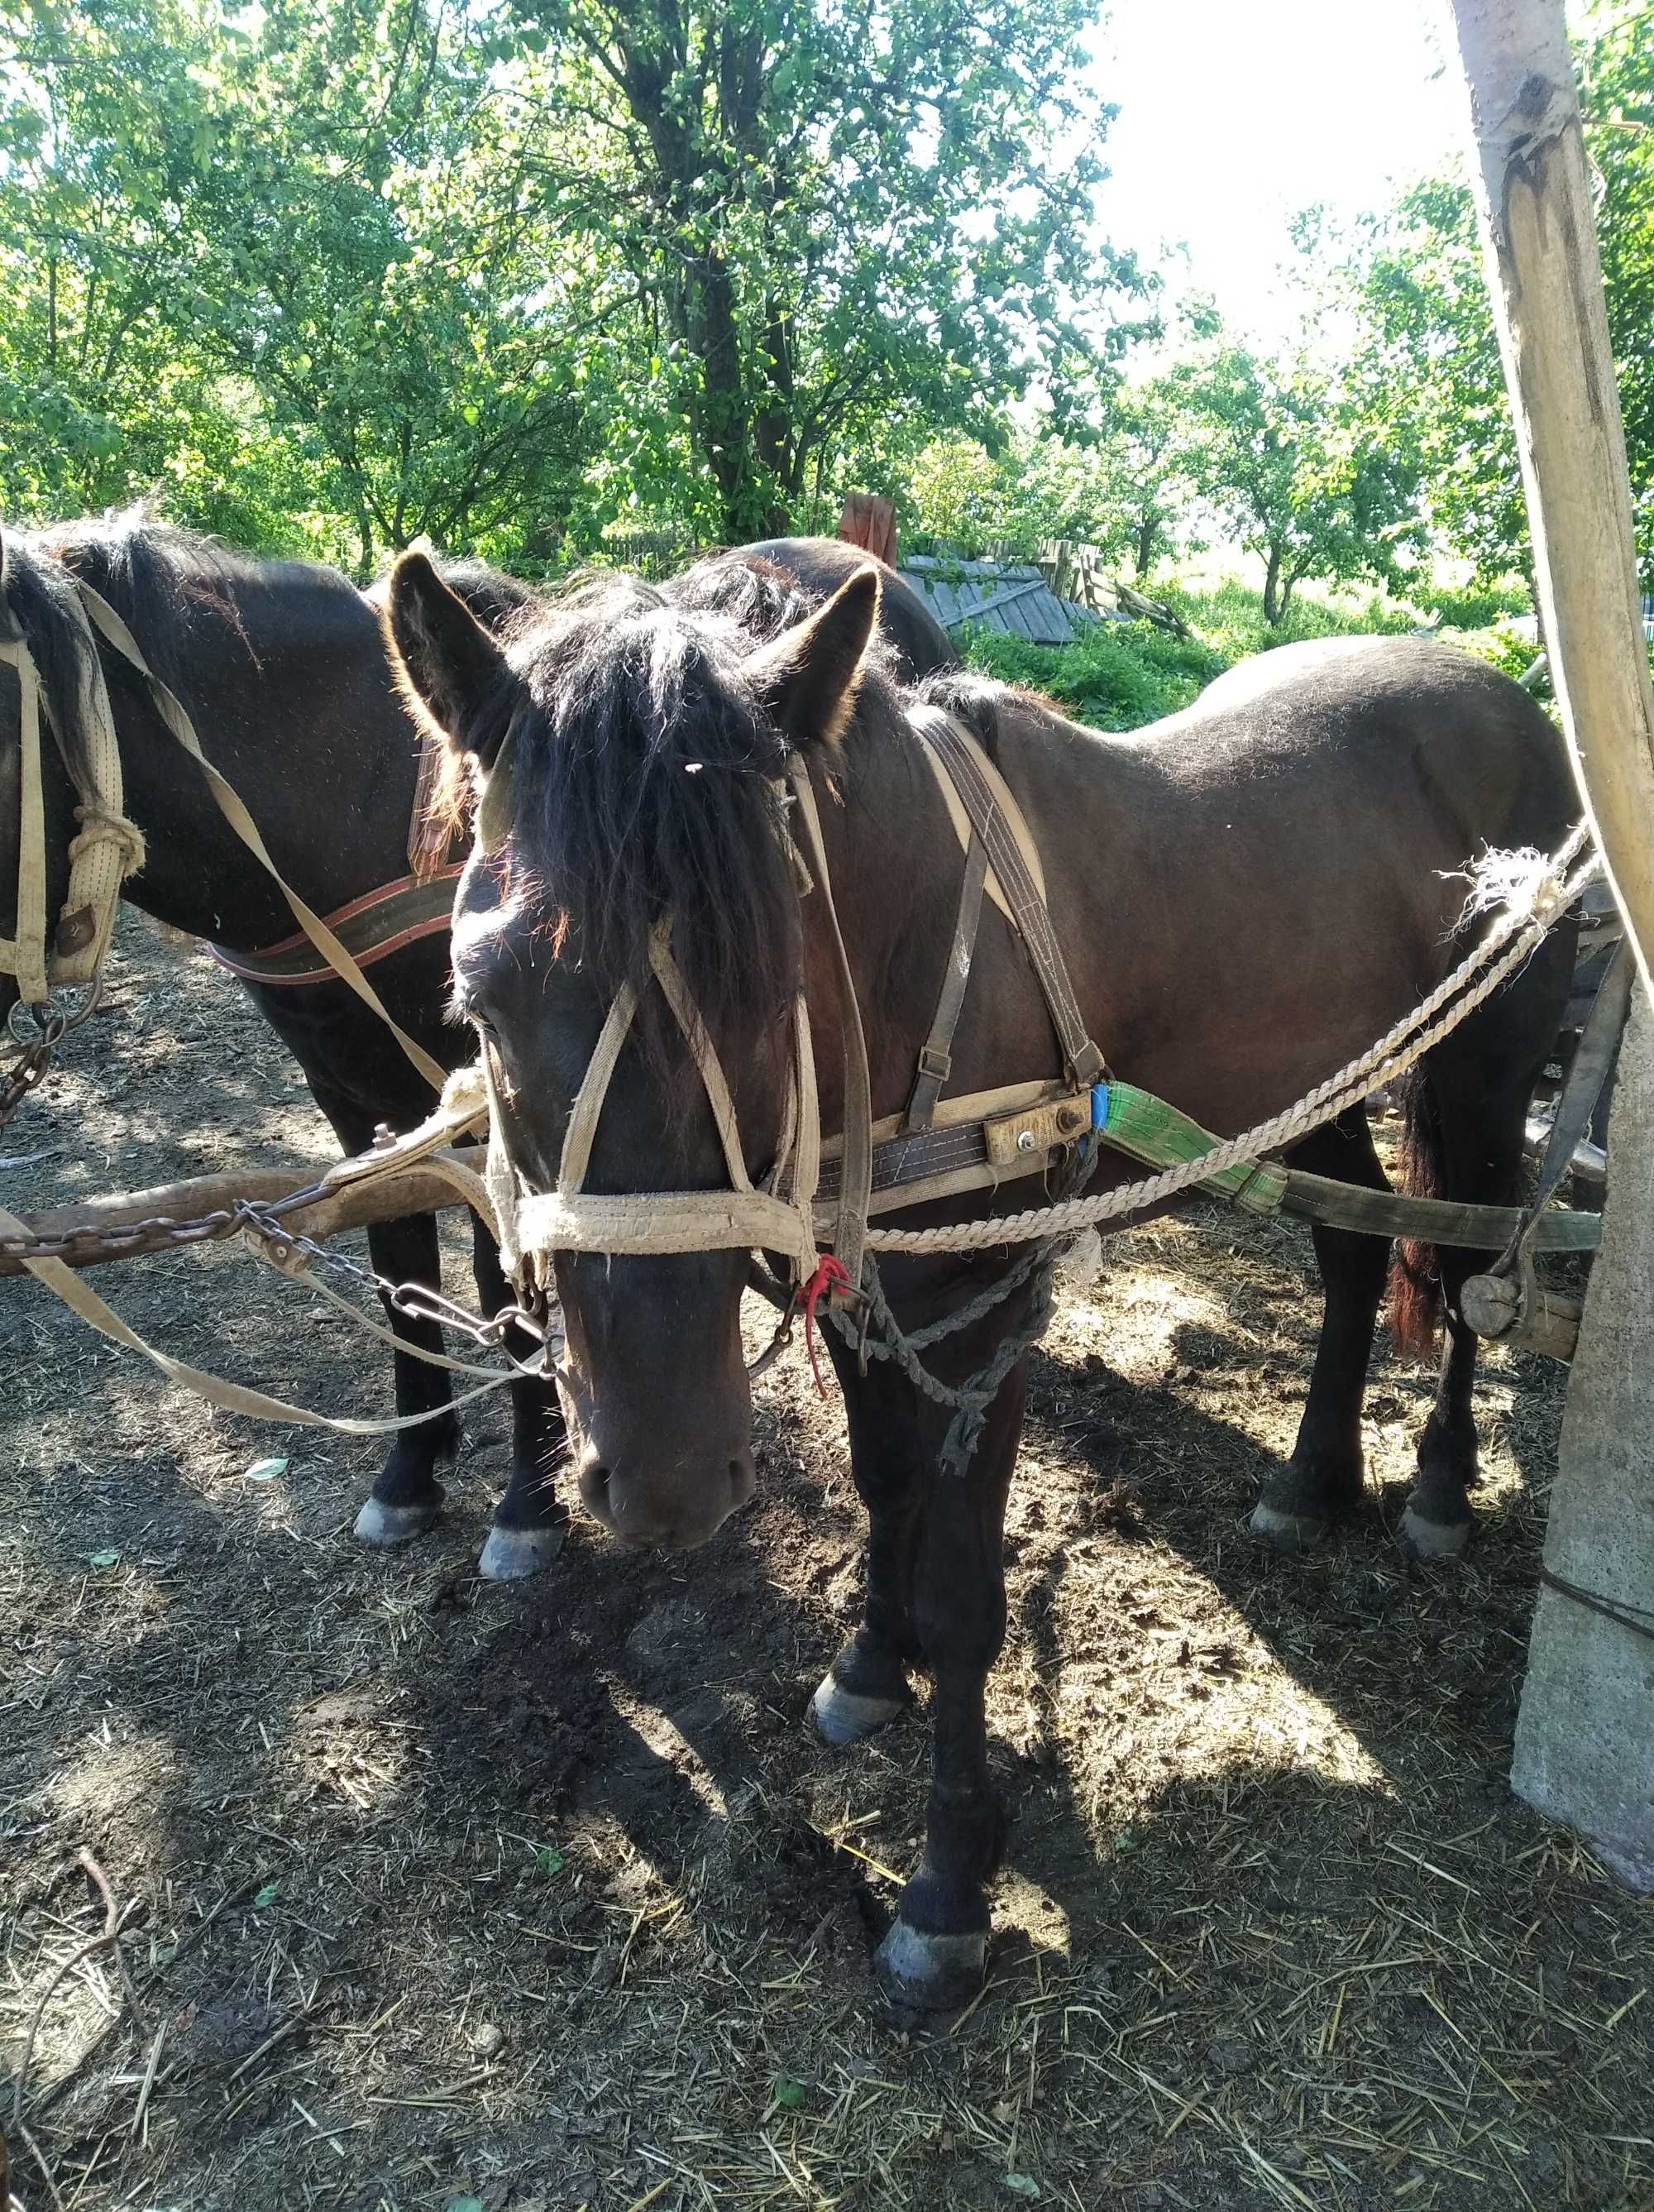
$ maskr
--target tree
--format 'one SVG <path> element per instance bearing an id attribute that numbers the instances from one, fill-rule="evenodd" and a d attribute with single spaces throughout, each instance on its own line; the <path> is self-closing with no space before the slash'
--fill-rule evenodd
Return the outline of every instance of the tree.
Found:
<path id="1" fill-rule="evenodd" d="M 380 551 L 422 533 L 529 565 L 548 556 L 590 496 L 585 471 L 602 447 L 612 391 L 610 324 L 635 315 L 635 288 L 594 240 L 568 253 L 523 180 L 522 112 L 497 83 L 498 44 L 482 17 L 421 0 L 273 0 L 251 20 L 169 0 L 118 0 L 93 11 L 44 0 L 0 0 L 14 90 L 0 120 L 0 447 L 21 459 L 11 496 L 27 512 L 98 506 L 161 484 L 183 517 L 265 544 L 302 538 L 368 571 Z"/>
<path id="2" fill-rule="evenodd" d="M 1098 141 L 1108 113 L 1085 88 L 1081 41 L 1096 0 L 894 0 L 873 13 L 790 0 L 516 0 L 525 19 L 547 35 L 530 164 L 554 220 L 571 236 L 610 246 L 639 286 L 651 337 L 651 385 L 705 469 L 715 527 L 734 539 L 783 527 L 842 453 L 887 446 L 920 423 L 992 436 L 993 410 L 1043 370 L 1117 348 L 1124 335 L 1102 320 L 1100 302 L 1137 282 L 1134 265 L 1094 245 L 1088 232 Z"/>
<path id="3" fill-rule="evenodd" d="M 1425 550 L 1426 530 L 1419 498 L 1421 464 L 1416 445 L 1394 422 L 1372 419 L 1359 386 L 1340 386 L 1306 359 L 1273 363 L 1241 344 L 1219 339 L 1169 372 L 1169 383 L 1196 424 L 1188 462 L 1201 494 L 1264 565 L 1263 617 L 1273 627 L 1282 622 L 1296 586 L 1310 579 L 1332 582 L 1362 577 L 1399 582 L 1408 556 Z"/>
<path id="4" fill-rule="evenodd" d="M 1529 568 L 1527 520 L 1470 194 L 1462 180 L 1439 178 L 1410 189 L 1385 213 L 1367 219 L 1338 239 L 1313 211 L 1300 224 L 1300 244 L 1324 264 L 1336 254 L 1327 287 L 1330 310 L 1354 325 L 1354 368 L 1371 387 L 1385 390 L 1396 416 L 1406 416 L 1421 454 L 1432 520 L 1442 538 L 1488 577 Z M 1641 4 L 1575 46 L 1586 141 L 1597 187 L 1596 224 L 1630 462 L 1634 513 L 1646 580 L 1654 583 L 1654 15 Z"/>

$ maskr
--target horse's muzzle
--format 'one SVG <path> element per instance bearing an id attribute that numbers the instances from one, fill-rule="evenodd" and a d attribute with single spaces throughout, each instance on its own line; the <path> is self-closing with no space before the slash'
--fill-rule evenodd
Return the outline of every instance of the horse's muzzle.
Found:
<path id="1" fill-rule="evenodd" d="M 755 1468 L 750 1447 L 694 1465 L 649 1471 L 622 1454 L 608 1460 L 595 1443 L 588 1443 L 577 1468 L 580 1495 L 589 1511 L 620 1542 L 632 1548 L 692 1548 L 709 1540 L 729 1516 L 752 1498 L 755 1486 Z"/>

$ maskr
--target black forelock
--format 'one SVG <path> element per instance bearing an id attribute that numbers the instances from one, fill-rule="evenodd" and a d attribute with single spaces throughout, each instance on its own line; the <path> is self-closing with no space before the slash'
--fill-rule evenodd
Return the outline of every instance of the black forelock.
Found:
<path id="1" fill-rule="evenodd" d="M 673 952 L 707 1024 L 759 1037 L 772 1031 L 794 988 L 797 910 L 777 784 L 786 770 L 786 746 L 742 675 L 754 639 L 729 617 L 678 605 L 669 592 L 628 578 L 582 580 L 542 625 L 511 651 L 520 688 L 512 766 L 516 843 L 554 932 L 573 934 L 582 963 L 606 995 L 628 981 L 639 990 L 641 1039 L 658 1070 L 682 1064 L 682 1051 L 649 980 L 649 937 L 662 915 L 671 914 Z"/>

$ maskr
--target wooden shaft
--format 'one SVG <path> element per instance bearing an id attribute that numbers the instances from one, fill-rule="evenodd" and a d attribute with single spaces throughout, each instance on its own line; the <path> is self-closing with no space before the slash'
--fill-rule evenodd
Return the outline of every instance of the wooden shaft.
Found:
<path id="1" fill-rule="evenodd" d="M 39 1237 L 60 1240 L 84 1232 L 88 1237 L 157 1217 L 184 1222 L 243 1203 L 271 1204 L 318 1180 L 315 1169 L 272 1168 L 206 1176 L 19 1216 L 27 1229 Z M 344 1184 L 336 1192 L 282 1217 L 282 1227 L 320 1242 L 351 1228 L 461 1204 L 451 1185 L 442 1176 L 416 1164 L 381 1176 Z M 62 1255 L 66 1265 L 78 1268 L 167 1249 L 171 1240 L 166 1229 L 157 1229 L 116 1252 L 93 1245 Z M 27 1272 L 18 1257 L 0 1252 L 0 1279 Z"/>
<path id="2" fill-rule="evenodd" d="M 1633 541 L 1627 454 L 1608 326 L 1585 149 L 1561 0 L 1452 0 L 1451 14 L 1470 101 L 1477 201 L 1493 309 L 1512 400 L 1532 532 L 1543 628 L 1574 767 L 1645 988 L 1654 987 L 1654 714 Z"/>

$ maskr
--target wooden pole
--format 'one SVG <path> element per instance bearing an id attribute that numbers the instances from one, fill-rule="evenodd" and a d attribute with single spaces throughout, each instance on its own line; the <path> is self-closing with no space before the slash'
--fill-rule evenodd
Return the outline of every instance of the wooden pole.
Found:
<path id="1" fill-rule="evenodd" d="M 1633 537 L 1627 457 L 1610 349 L 1585 151 L 1561 0 L 1451 0 L 1453 26 L 1470 101 L 1477 198 L 1491 294 L 1522 460 L 1546 640 L 1575 769 L 1643 981 L 1622 1058 L 1613 1120 L 1603 1239 L 1581 1320 L 1515 1747 L 1512 1786 L 1533 1805 L 1580 1828 L 1631 1883 L 1654 1889 L 1654 1021 L 1648 996 L 1654 940 L 1654 717 Z"/>
<path id="2" fill-rule="evenodd" d="M 270 1168 L 206 1176 L 18 1216 L 33 1235 L 53 1240 L 85 1239 L 78 1249 L 72 1245 L 60 1255 L 70 1267 L 85 1267 L 171 1248 L 173 1241 L 166 1227 L 146 1230 L 110 1250 L 98 1238 L 154 1220 L 185 1222 L 245 1202 L 270 1205 L 318 1181 L 316 1169 Z M 283 1228 L 319 1242 L 349 1229 L 409 1214 L 433 1212 L 463 1202 L 445 1178 L 417 1164 L 368 1180 L 345 1183 L 336 1191 L 282 1218 Z M 20 1258 L 0 1251 L 0 1279 L 27 1273 Z"/>
<path id="3" fill-rule="evenodd" d="M 1534 546 L 1544 636 L 1577 775 L 1647 989 L 1654 945 L 1654 707 L 1643 629 L 1625 442 L 1609 338 L 1587 161 L 1561 0 L 1452 0 L 1452 15 L 1470 101 L 1476 192 L 1489 283 L 1516 428 Z"/>

